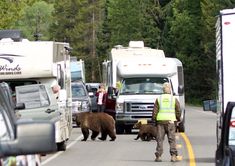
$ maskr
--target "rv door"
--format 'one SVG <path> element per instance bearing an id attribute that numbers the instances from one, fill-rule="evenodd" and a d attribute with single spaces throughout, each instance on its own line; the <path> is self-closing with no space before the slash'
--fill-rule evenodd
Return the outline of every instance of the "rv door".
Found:
<path id="1" fill-rule="evenodd" d="M 235 102 L 228 102 L 226 109 L 226 111 L 223 117 L 221 136 L 220 142 L 218 148 L 217 146 L 216 155 L 216 166 L 220 166 L 235 165 Z"/>

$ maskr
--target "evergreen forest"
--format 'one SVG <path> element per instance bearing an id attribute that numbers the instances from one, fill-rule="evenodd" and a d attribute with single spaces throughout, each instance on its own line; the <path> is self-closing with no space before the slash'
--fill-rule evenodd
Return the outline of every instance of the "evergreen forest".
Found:
<path id="1" fill-rule="evenodd" d="M 23 37 L 32 40 L 48 40 L 68 42 L 73 49 L 72 56 L 85 60 L 87 82 L 102 82 L 102 61 L 107 58 L 112 47 L 119 45 L 127 46 L 130 40 L 135 40 L 144 41 L 146 47 L 162 49 L 168 57 L 175 57 L 181 60 L 184 66 L 186 102 L 194 104 L 202 104 L 202 100 L 212 99 L 216 98 L 217 88 L 215 52 L 215 24 L 220 10 L 235 7 L 235 0 L 0 0 L 0 30 L 17 29 L 21 30 Z"/>

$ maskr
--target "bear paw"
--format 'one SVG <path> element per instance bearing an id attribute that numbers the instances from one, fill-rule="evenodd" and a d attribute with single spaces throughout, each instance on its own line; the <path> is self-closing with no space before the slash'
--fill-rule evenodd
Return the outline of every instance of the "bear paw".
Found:
<path id="1" fill-rule="evenodd" d="M 101 137 L 98 137 L 99 141 L 100 140 L 104 141 L 107 140 Z"/>

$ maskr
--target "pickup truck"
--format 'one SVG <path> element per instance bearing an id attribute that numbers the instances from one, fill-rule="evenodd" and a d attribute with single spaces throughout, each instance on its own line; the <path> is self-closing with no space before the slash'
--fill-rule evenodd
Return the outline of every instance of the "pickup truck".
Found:
<path id="1" fill-rule="evenodd" d="M 0 165 L 6 165 L 5 161 L 12 156 L 16 156 L 22 155 L 45 154 L 55 152 L 57 151 L 57 146 L 55 142 L 55 125 L 48 121 L 31 120 L 29 119 L 25 120 L 16 118 L 16 112 L 18 108 L 24 107 L 24 104 L 15 106 L 12 98 L 10 89 L 6 83 L 2 82 L 0 85 L 0 127 L 1 125 L 0 134 Z"/>

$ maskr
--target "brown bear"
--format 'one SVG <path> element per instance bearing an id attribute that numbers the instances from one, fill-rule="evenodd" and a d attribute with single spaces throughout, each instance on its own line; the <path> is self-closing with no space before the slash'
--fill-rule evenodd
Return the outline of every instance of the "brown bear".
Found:
<path id="1" fill-rule="evenodd" d="M 135 123 L 133 127 L 135 129 L 139 129 L 139 131 L 137 137 L 134 139 L 137 140 L 140 138 L 143 141 L 149 141 L 153 139 L 156 139 L 156 127 L 154 125 L 150 124 L 142 124 L 140 120 L 139 122 Z"/>
<path id="2" fill-rule="evenodd" d="M 107 113 L 101 112 L 83 112 L 78 114 L 76 119 L 78 122 L 76 123 L 80 123 L 81 130 L 84 137 L 82 140 L 82 141 L 86 141 L 89 136 L 89 130 L 93 131 L 92 132 L 91 139 L 94 140 L 98 135 L 101 131 L 101 137 L 98 138 L 101 140 L 106 140 L 108 134 L 111 139 L 110 141 L 114 141 L 116 139 L 115 126 L 115 122 L 112 116 L 108 115 Z"/>

